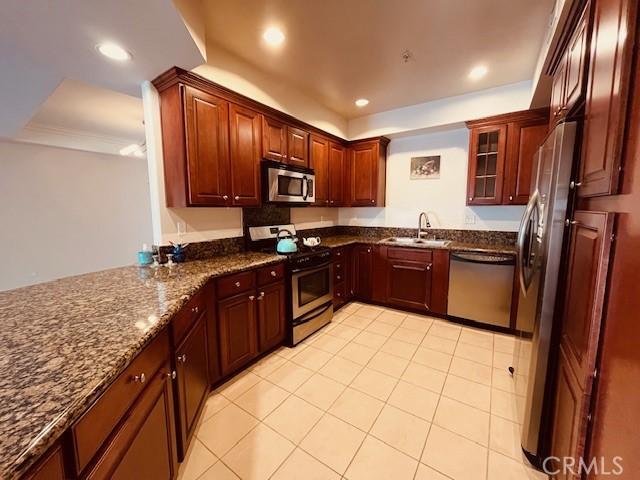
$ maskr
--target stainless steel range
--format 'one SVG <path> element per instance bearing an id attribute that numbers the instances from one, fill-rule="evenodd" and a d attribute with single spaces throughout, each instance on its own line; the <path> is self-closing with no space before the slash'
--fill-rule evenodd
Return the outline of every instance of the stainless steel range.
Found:
<path id="1" fill-rule="evenodd" d="M 327 247 L 320 246 L 311 248 L 298 244 L 298 251 L 286 254 L 287 258 L 287 278 L 289 305 L 287 322 L 288 326 L 288 344 L 292 346 L 298 343 L 330 322 L 333 316 L 333 280 L 331 258 L 331 250 Z M 276 236 L 280 230 L 285 229 L 295 236 L 296 232 L 295 226 L 290 224 L 256 227 L 249 227 L 250 250 L 276 252 Z"/>

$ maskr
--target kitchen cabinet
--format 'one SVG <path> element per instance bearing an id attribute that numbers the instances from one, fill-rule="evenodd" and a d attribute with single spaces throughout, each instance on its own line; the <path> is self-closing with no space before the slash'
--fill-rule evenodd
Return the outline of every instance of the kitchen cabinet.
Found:
<path id="1" fill-rule="evenodd" d="M 262 287 L 259 291 L 257 299 L 258 305 L 259 351 L 264 352 L 280 344 L 284 341 L 286 334 L 286 326 L 285 322 L 286 314 L 286 299 L 285 286 L 283 282 L 279 282 L 274 284 Z"/>
<path id="2" fill-rule="evenodd" d="M 230 103 L 229 116 L 231 172 L 231 190 L 233 197 L 230 203 L 234 206 L 260 206 L 260 165 L 261 117 L 259 113 L 249 109 Z"/>
<path id="3" fill-rule="evenodd" d="M 637 18 L 638 2 L 633 0 L 593 0 L 593 20 L 584 119 L 584 127 L 581 164 L 579 170 L 578 197 L 589 197 L 614 194 L 618 192 L 628 102 L 633 64 L 632 60 L 633 48 L 637 31 Z"/>
<path id="4" fill-rule="evenodd" d="M 285 162 L 290 165 L 298 167 L 307 168 L 309 167 L 309 133 L 297 127 L 287 126 L 287 158 Z"/>
<path id="5" fill-rule="evenodd" d="M 382 246 L 380 250 L 380 256 L 384 264 L 384 294 L 383 303 L 390 305 L 418 311 L 446 314 L 448 283 L 449 257 L 448 250 L 431 250 Z"/>
<path id="6" fill-rule="evenodd" d="M 258 341 L 257 336 L 258 330 L 255 300 L 255 291 L 253 290 L 222 300 L 218 300 L 218 316 L 219 328 L 221 369 L 223 377 L 241 368 L 258 355 Z"/>
<path id="7" fill-rule="evenodd" d="M 177 407 L 179 448 L 178 457 L 180 461 L 184 458 L 198 418 L 201 412 L 208 394 L 210 385 L 208 340 L 207 309 L 201 312 L 192 328 L 180 345 L 175 349 L 174 360 L 176 375 L 176 400 Z"/>
<path id="8" fill-rule="evenodd" d="M 372 206 L 383 207 L 385 203 L 386 155 L 386 147 L 389 141 L 371 140 L 352 142 L 350 146 L 350 181 L 351 179 L 350 202 L 351 206 Z"/>
<path id="9" fill-rule="evenodd" d="M 334 142 L 330 142 L 329 147 L 329 170 L 328 174 L 329 180 L 329 205 L 332 207 L 346 206 L 348 201 L 347 187 L 348 183 L 347 178 L 349 172 L 347 155 L 347 151 L 345 147 Z"/>
<path id="10" fill-rule="evenodd" d="M 329 141 L 327 138 L 313 134 L 310 137 L 310 168 L 314 169 L 315 177 L 315 206 L 329 206 Z"/>
<path id="11" fill-rule="evenodd" d="M 552 88 L 550 110 L 550 128 L 566 117 L 571 116 L 575 108 L 581 104 L 584 98 L 586 82 L 586 66 L 588 59 L 588 43 L 590 3 L 587 2 L 566 47 L 552 75 Z"/>
<path id="12" fill-rule="evenodd" d="M 100 456 L 83 477 L 88 480 L 109 479 L 119 479 L 126 480 L 134 478 L 172 479 L 176 477 L 177 471 L 172 394 L 168 364 L 151 378 L 144 391 L 117 430 L 112 433 L 108 444 Z"/>
<path id="13" fill-rule="evenodd" d="M 560 330 L 560 360 L 558 365 L 552 431 L 552 442 L 551 453 L 555 456 L 568 456 L 577 459 L 584 454 L 587 429 L 603 314 L 601 306 L 604 300 L 611 246 L 613 214 L 602 212 L 576 211 L 572 220 L 569 244 L 568 262 Z"/>
<path id="14" fill-rule="evenodd" d="M 282 121 L 266 115 L 262 116 L 263 122 L 262 158 L 279 162 L 285 162 L 287 157 L 287 125 Z"/>
<path id="15" fill-rule="evenodd" d="M 346 246 L 334 250 L 332 257 L 334 296 L 333 302 L 334 309 L 338 309 L 349 301 L 352 296 L 352 275 L 353 271 L 352 254 L 352 247 Z"/>
<path id="16" fill-rule="evenodd" d="M 357 245 L 353 247 L 353 291 L 354 297 L 364 300 L 371 300 L 373 288 L 373 273 L 374 251 L 374 247 L 370 245 Z"/>
<path id="17" fill-rule="evenodd" d="M 467 126 L 470 130 L 470 138 L 467 189 L 467 205 L 511 205 L 526 204 L 529 198 L 533 159 L 547 132 L 548 114 L 546 109 L 515 112 L 466 122 Z"/>
<path id="18" fill-rule="evenodd" d="M 25 480 L 64 480 L 68 477 L 66 475 L 62 450 L 60 444 L 56 443 L 34 466 L 30 468 L 26 475 L 22 478 Z"/>

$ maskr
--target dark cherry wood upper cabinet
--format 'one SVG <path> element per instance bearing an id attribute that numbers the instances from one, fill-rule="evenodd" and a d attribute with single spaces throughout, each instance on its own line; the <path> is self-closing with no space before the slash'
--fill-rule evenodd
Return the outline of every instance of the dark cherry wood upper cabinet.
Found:
<path id="1" fill-rule="evenodd" d="M 262 129 L 263 133 L 262 148 L 262 158 L 280 162 L 285 162 L 287 157 L 287 126 L 284 122 L 263 114 Z"/>
<path id="2" fill-rule="evenodd" d="M 223 377 L 239 369 L 255 358 L 258 352 L 257 337 L 258 328 L 256 315 L 255 296 L 255 291 L 251 291 L 218 301 L 218 316 L 219 328 L 221 369 Z"/>
<path id="3" fill-rule="evenodd" d="M 637 16 L 638 2 L 634 0 L 594 0 L 593 21 L 585 111 L 585 116 L 581 166 L 580 170 L 578 196 L 586 197 L 615 194 L 618 190 L 623 142 L 624 137 L 632 60 L 633 45 L 637 34 Z"/>
<path id="4" fill-rule="evenodd" d="M 161 114 L 166 201 L 168 207 L 209 206 L 227 206 L 231 194 L 229 182 L 230 174 L 228 116 L 228 102 L 221 98 L 181 84 L 177 84 L 161 92 Z"/>
<path id="5" fill-rule="evenodd" d="M 374 247 L 370 245 L 356 245 L 353 249 L 353 288 L 355 297 L 365 300 L 370 300 L 372 296 L 373 276 L 373 269 Z"/>
<path id="6" fill-rule="evenodd" d="M 534 155 L 542 143 L 547 132 L 548 118 L 548 108 L 514 112 L 466 122 L 470 132 L 469 156 L 467 190 L 467 205 L 513 205 L 526 204 L 529 198 Z"/>
<path id="7" fill-rule="evenodd" d="M 387 138 L 352 142 L 350 146 L 350 182 L 351 186 L 350 201 L 351 206 L 376 206 L 381 207 L 385 205 L 386 152 Z"/>
<path id="8" fill-rule="evenodd" d="M 314 170 L 315 176 L 315 201 L 314 205 L 319 206 L 329 206 L 329 139 L 313 134 L 310 137 L 310 159 L 309 166 Z"/>
<path id="9" fill-rule="evenodd" d="M 260 352 L 264 352 L 282 343 L 286 334 L 286 299 L 285 286 L 283 282 L 280 282 L 260 288 L 258 292 L 258 316 L 259 348 Z"/>
<path id="10" fill-rule="evenodd" d="M 345 180 L 348 174 L 347 155 L 346 147 L 330 141 L 329 146 L 329 206 L 335 207 L 342 206 L 346 206 L 347 202 L 347 196 L 346 187 L 347 183 Z"/>
<path id="11" fill-rule="evenodd" d="M 102 454 L 91 466 L 87 474 L 81 478 L 93 480 L 106 479 L 128 480 L 134 478 L 150 478 L 164 480 L 174 479 L 177 474 L 177 458 L 176 454 L 172 392 L 169 366 L 167 365 L 149 380 L 148 384 L 124 420 L 109 438 L 109 444 L 102 450 Z"/>
<path id="12" fill-rule="evenodd" d="M 231 176 L 232 206 L 260 206 L 260 170 L 261 116 L 258 112 L 230 103 L 229 113 Z"/>
<path id="13" fill-rule="evenodd" d="M 207 310 L 204 309 L 195 324 L 184 340 L 175 350 L 176 382 L 177 386 L 176 391 L 178 419 L 178 428 L 179 448 L 178 457 L 180 461 L 184 460 L 188 446 L 209 391 L 209 366 Z"/>
<path id="14" fill-rule="evenodd" d="M 503 197 L 504 170 L 506 153 L 507 124 L 502 124 L 472 128 L 470 134 L 470 142 L 467 195 L 467 205 L 498 205 L 502 203 Z"/>
<path id="15" fill-rule="evenodd" d="M 506 205 L 527 205 L 530 194 L 534 157 L 539 147 L 543 142 L 548 130 L 547 116 L 545 115 L 538 119 L 509 123 L 507 136 L 508 140 L 507 152 L 507 160 L 505 166 L 505 176 L 502 203 Z"/>
<path id="16" fill-rule="evenodd" d="M 550 107 L 550 129 L 561 119 L 562 119 L 566 111 L 565 105 L 566 101 L 567 71 L 567 54 L 565 53 L 561 58 L 552 75 Z"/>
<path id="17" fill-rule="evenodd" d="M 299 167 L 308 168 L 309 166 L 309 133 L 306 131 L 296 127 L 288 126 L 287 129 L 287 158 L 285 162 L 290 165 Z"/>

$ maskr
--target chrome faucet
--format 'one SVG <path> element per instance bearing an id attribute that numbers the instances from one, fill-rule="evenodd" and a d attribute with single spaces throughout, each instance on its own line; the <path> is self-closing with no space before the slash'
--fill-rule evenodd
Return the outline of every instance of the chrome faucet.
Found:
<path id="1" fill-rule="evenodd" d="M 424 216 L 425 222 L 425 228 L 431 228 L 431 223 L 430 225 L 428 214 L 424 212 L 421 212 L 419 216 L 418 225 L 418 229 L 417 238 L 420 239 L 424 237 L 425 235 L 428 236 L 428 233 L 422 231 L 423 227 L 423 223 L 422 220 Z"/>

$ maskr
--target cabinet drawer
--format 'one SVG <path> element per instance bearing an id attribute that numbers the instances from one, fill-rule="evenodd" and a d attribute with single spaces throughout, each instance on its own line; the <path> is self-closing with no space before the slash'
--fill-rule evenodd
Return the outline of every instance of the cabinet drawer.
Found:
<path id="1" fill-rule="evenodd" d="M 285 270 L 284 263 L 280 263 L 275 265 L 271 265 L 267 267 L 260 268 L 257 272 L 257 282 L 258 286 L 264 285 L 278 281 L 284 278 Z"/>
<path id="2" fill-rule="evenodd" d="M 345 303 L 346 299 L 347 292 L 346 287 L 346 283 L 342 281 L 342 283 L 334 285 L 334 294 L 333 303 L 335 307 L 337 307 Z"/>
<path id="3" fill-rule="evenodd" d="M 71 428 L 75 456 L 78 474 L 85 468 L 134 402 L 155 374 L 168 359 L 169 355 L 168 333 L 166 329 L 148 345 L 116 379 L 113 383 Z"/>
<path id="4" fill-rule="evenodd" d="M 338 263 L 334 263 L 333 268 L 334 284 L 343 283 L 346 279 L 346 274 L 344 266 L 344 264 Z"/>
<path id="5" fill-rule="evenodd" d="M 206 286 L 194 294 L 194 295 L 180 310 L 174 317 L 171 322 L 172 333 L 173 337 L 173 345 L 176 345 L 180 344 L 184 337 L 199 317 L 201 313 L 205 311 L 207 306 L 207 300 L 206 296 L 208 292 L 211 293 L 210 287 Z"/>
<path id="6" fill-rule="evenodd" d="M 256 284 L 256 277 L 254 271 L 248 271 L 223 277 L 217 280 L 217 286 L 218 298 L 225 298 L 255 288 Z"/>
<path id="7" fill-rule="evenodd" d="M 346 256 L 347 252 L 347 248 L 345 247 L 341 247 L 343 248 L 337 248 L 333 249 L 332 254 L 334 260 L 337 261 L 343 260 Z"/>
<path id="8" fill-rule="evenodd" d="M 431 262 L 433 257 L 433 252 L 430 250 L 424 250 L 412 248 L 399 248 L 391 247 L 387 249 L 387 258 L 392 259 L 405 260 L 421 262 Z"/>

